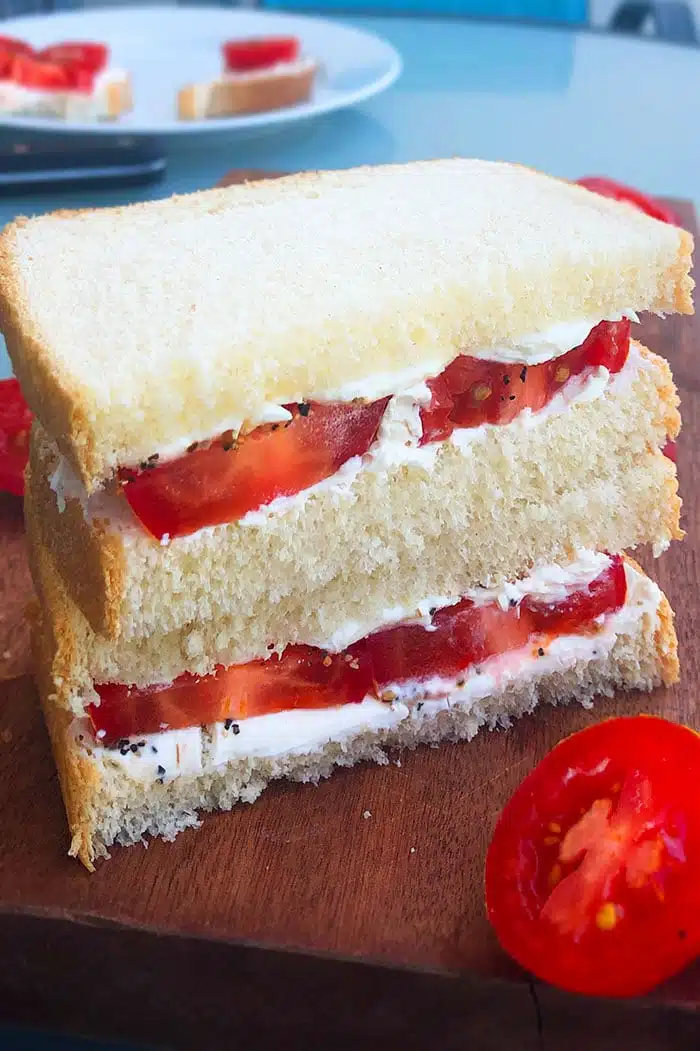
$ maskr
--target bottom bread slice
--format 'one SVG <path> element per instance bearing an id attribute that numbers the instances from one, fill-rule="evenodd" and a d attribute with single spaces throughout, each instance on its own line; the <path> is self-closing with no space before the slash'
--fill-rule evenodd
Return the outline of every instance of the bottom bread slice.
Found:
<path id="1" fill-rule="evenodd" d="M 35 639 L 38 678 L 45 715 L 57 763 L 71 834 L 70 852 L 92 870 L 96 858 L 109 856 L 108 847 L 115 843 L 129 845 L 151 834 L 169 840 L 188 827 L 198 826 L 200 811 L 229 810 L 236 802 L 253 802 L 274 778 L 315 783 L 338 767 L 365 761 L 388 763 L 387 750 L 469 740 L 482 728 L 506 727 L 512 718 L 531 711 L 540 702 L 590 704 L 596 695 L 610 695 L 621 689 L 649 689 L 678 680 L 677 646 L 672 612 L 664 595 L 633 561 L 626 561 L 627 598 L 623 607 L 604 618 L 597 633 L 558 636 L 545 650 L 519 650 L 486 662 L 447 693 L 415 690 L 390 702 L 370 700 L 323 710 L 295 710 L 217 725 L 206 733 L 202 728 L 161 733 L 141 741 L 124 739 L 120 748 L 104 748 L 95 737 L 88 719 L 77 717 L 56 703 L 51 634 L 38 625 Z M 166 766 L 176 754 L 180 774 L 166 781 Z M 270 737 L 271 720 L 284 716 L 283 730 Z M 228 737 L 227 761 L 221 762 L 220 735 Z"/>

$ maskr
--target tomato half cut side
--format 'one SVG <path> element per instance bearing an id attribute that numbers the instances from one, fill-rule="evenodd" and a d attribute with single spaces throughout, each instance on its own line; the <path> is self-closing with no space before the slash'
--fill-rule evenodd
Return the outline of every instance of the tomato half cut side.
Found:
<path id="1" fill-rule="evenodd" d="M 157 538 L 187 535 L 201 528 L 234 521 L 282 496 L 293 495 L 332 475 L 351 458 L 363 455 L 373 442 L 389 398 L 372 403 L 356 402 L 344 404 L 314 402 L 287 406 L 294 418 L 286 423 L 261 425 L 238 440 L 229 435 L 162 465 L 150 463 L 135 471 L 122 469 L 119 475 L 126 498 L 143 525 Z"/>
<path id="2" fill-rule="evenodd" d="M 30 434 L 32 415 L 24 399 L 18 381 L 14 378 L 0 381 L 0 491 L 8 492 L 21 497 L 24 492 L 24 474 L 28 459 Z"/>
<path id="3" fill-rule="evenodd" d="M 700 737 L 694 730 L 658 717 L 638 716 L 607 720 L 584 729 L 559 743 L 524 780 L 500 814 L 487 855 L 485 872 L 487 913 L 503 948 L 526 969 L 543 980 L 573 992 L 612 997 L 643 995 L 682 969 L 700 952 L 700 806 L 697 793 L 697 773 L 700 768 Z"/>
<path id="4" fill-rule="evenodd" d="M 578 179 L 578 184 L 597 194 L 630 204 L 651 217 L 672 225 L 682 226 L 682 222 L 675 212 L 666 205 L 634 188 L 608 178 L 599 176 L 591 176 Z"/>

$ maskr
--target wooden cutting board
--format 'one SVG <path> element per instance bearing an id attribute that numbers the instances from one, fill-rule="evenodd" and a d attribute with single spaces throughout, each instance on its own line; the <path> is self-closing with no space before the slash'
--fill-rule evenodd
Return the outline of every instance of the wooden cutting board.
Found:
<path id="1" fill-rule="evenodd" d="M 697 700 L 699 687 L 700 387 L 696 351 L 700 328 L 694 319 L 647 320 L 643 339 L 670 359 L 683 401 L 684 428 L 678 450 L 687 537 L 652 567 L 677 611 L 684 680 L 676 689 L 600 703 L 594 711 L 543 709 L 506 732 L 483 733 L 473 743 L 405 753 L 392 764 L 341 771 L 319 786 L 276 785 L 254 806 L 207 818 L 201 830 L 185 832 L 175 841 L 119 850 L 91 876 L 66 856 L 67 837 L 57 780 L 31 681 L 26 676 L 0 684 L 0 782 L 4 804 L 0 813 L 0 1020 L 181 1048 L 238 1047 L 323 1048 L 480 1048 L 502 1051 L 669 1048 L 678 1051 L 700 1047 L 700 967 L 694 967 L 647 1000 L 622 1003 L 583 1000 L 534 984 L 502 955 L 483 913 L 482 862 L 497 813 L 524 775 L 558 739 L 604 715 L 650 710 L 700 727 Z M 0 504 L 0 595 L 0 638 L 6 675 L 24 666 L 23 629 L 9 607 L 21 608 L 27 585 L 18 508 L 8 499 Z M 689 228 L 695 228 L 691 206 L 674 202 Z"/>

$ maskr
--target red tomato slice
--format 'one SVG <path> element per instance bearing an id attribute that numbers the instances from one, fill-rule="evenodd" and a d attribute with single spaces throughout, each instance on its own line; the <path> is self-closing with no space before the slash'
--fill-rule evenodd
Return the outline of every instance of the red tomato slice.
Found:
<path id="1" fill-rule="evenodd" d="M 688 964 L 700 951 L 700 814 L 697 804 L 697 773 L 700 768 L 700 736 L 690 729 L 656 717 L 640 716 L 608 720 L 585 729 L 558 744 L 523 781 L 500 815 L 486 858 L 486 901 L 489 918 L 504 949 L 535 976 L 570 991 L 599 996 L 641 996 Z"/>
<path id="2" fill-rule="evenodd" d="M 589 586 L 573 592 L 569 597 L 554 605 L 544 603 L 532 597 L 526 597 L 521 604 L 521 614 L 527 612 L 534 631 L 546 633 L 554 631 L 558 634 L 572 634 L 578 632 L 584 624 L 589 624 L 602 613 L 619 608 L 624 604 L 626 597 L 626 577 L 624 564 L 621 556 L 613 556 L 609 567 L 591 582 Z"/>
<path id="3" fill-rule="evenodd" d="M 104 741 L 109 744 L 127 737 L 223 721 L 229 719 L 237 720 L 297 708 L 318 708 L 360 702 L 372 689 L 372 680 L 368 666 L 357 657 L 347 661 L 344 655 L 329 655 L 318 649 L 306 646 L 289 646 L 281 656 L 273 655 L 267 660 L 221 668 L 205 678 L 184 674 L 170 685 L 139 689 L 117 684 L 97 686 L 101 704 L 89 706 L 88 711 L 96 731 L 104 731 Z"/>
<path id="4" fill-rule="evenodd" d="M 578 184 L 600 195 L 631 204 L 646 214 L 658 220 L 674 225 L 683 226 L 680 218 L 669 208 L 653 198 L 636 189 L 604 177 L 592 176 L 577 180 Z"/>
<path id="5" fill-rule="evenodd" d="M 15 38 L 0 35 L 0 80 L 10 79 L 14 57 L 18 54 L 32 55 L 33 51 L 31 47 L 23 41 Z"/>
<path id="6" fill-rule="evenodd" d="M 86 42 L 64 42 L 44 48 L 36 53 L 36 57 L 43 61 L 67 66 L 73 68 L 81 68 L 93 74 L 99 74 L 107 65 L 109 54 L 108 46 L 100 43 Z"/>
<path id="7" fill-rule="evenodd" d="M 70 90 L 74 87 L 75 77 L 68 67 L 62 64 L 40 60 L 32 55 L 14 54 L 10 77 L 14 82 L 24 87 L 36 90 Z"/>
<path id="8" fill-rule="evenodd" d="M 0 381 L 0 490 L 19 496 L 24 494 L 24 473 L 28 459 L 28 449 L 32 415 L 22 395 L 18 381 L 13 378 Z"/>
<path id="9" fill-rule="evenodd" d="M 126 498 L 145 527 L 156 537 L 187 535 L 202 527 L 233 521 L 281 496 L 292 495 L 332 475 L 349 459 L 365 453 L 373 442 L 389 398 L 369 404 L 358 401 L 349 404 L 313 403 L 287 406 L 294 418 L 287 423 L 261 425 L 235 443 L 230 435 L 170 462 L 150 468 L 145 464 L 138 471 L 120 470 L 120 476 Z"/>
<path id="10" fill-rule="evenodd" d="M 447 438 L 455 427 L 477 427 L 484 423 L 504 425 L 510 422 L 526 408 L 536 413 L 547 404 L 569 379 L 592 367 L 605 366 L 612 373 L 619 372 L 628 358 L 630 337 L 630 321 L 624 320 L 617 322 L 605 321 L 594 327 L 584 343 L 556 359 L 532 366 L 506 365 L 462 355 L 453 361 L 440 376 L 427 383 L 434 397 L 421 412 L 423 431 L 422 444 Z"/>
<path id="11" fill-rule="evenodd" d="M 226 72 L 245 72 L 267 68 L 283 62 L 292 62 L 298 58 L 300 51 L 300 41 L 295 37 L 270 37 L 228 41 L 222 46 Z"/>
<path id="12" fill-rule="evenodd" d="M 104 732 L 106 744 L 131 736 L 265 714 L 296 708 L 315 708 L 360 702 L 367 694 L 382 696 L 385 687 L 410 680 L 421 681 L 435 676 L 454 677 L 490 657 L 526 646 L 529 640 L 538 647 L 537 620 L 542 620 L 549 637 L 584 627 L 579 617 L 585 607 L 590 619 L 617 608 L 624 602 L 625 590 L 609 586 L 616 577 L 619 560 L 615 560 L 583 593 L 583 599 L 573 595 L 548 609 L 541 605 L 503 610 L 496 602 L 478 606 L 467 599 L 432 613 L 432 631 L 417 625 L 402 625 L 372 634 L 339 654 L 331 655 L 310 646 L 288 646 L 281 656 L 220 669 L 206 678 L 184 674 L 172 684 L 139 689 L 117 684 L 97 685 L 101 703 L 88 709 L 96 730 Z"/>

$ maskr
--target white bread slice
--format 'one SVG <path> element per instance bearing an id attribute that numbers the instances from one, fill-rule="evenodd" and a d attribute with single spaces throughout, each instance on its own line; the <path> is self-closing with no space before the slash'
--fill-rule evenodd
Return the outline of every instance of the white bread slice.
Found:
<path id="1" fill-rule="evenodd" d="M 266 407 L 330 392 L 373 375 L 427 367 L 436 372 L 459 354 L 490 347 L 569 321 L 606 318 L 626 309 L 691 312 L 691 234 L 583 189 L 515 165 L 455 159 L 333 172 L 310 173 L 127 207 L 18 219 L 0 236 L 0 322 L 17 375 L 33 411 L 92 492 L 120 465 L 132 465 L 175 444 L 209 438 L 239 422 L 261 420 Z"/>
<path id="2" fill-rule="evenodd" d="M 225 74 L 213 81 L 187 85 L 179 91 L 177 101 L 179 120 L 198 120 L 229 117 L 285 108 L 307 101 L 310 97 L 318 67 L 316 62 L 310 58 L 292 62 L 282 63 L 271 69 L 255 71 L 245 74 Z"/>
<path id="3" fill-rule="evenodd" d="M 119 69 L 105 69 L 95 80 L 94 90 L 90 93 L 74 91 L 44 91 L 24 88 L 9 81 L 0 82 L 0 113 L 12 116 L 41 116 L 76 122 L 116 120 L 132 108 L 132 97 L 131 80 L 129 74 Z"/>
<path id="4" fill-rule="evenodd" d="M 301 642 L 321 645 L 351 619 L 370 619 L 395 604 L 411 609 L 427 595 L 462 595 L 467 589 L 523 575 L 537 562 L 569 561 L 581 547 L 617 551 L 647 542 L 660 547 L 681 536 L 675 465 L 659 449 L 679 431 L 678 400 L 667 363 L 640 347 L 641 363 L 634 379 L 592 401 L 582 401 L 528 429 L 495 426 L 466 456 L 448 442 L 441 449 L 432 473 L 407 465 L 384 473 L 360 472 L 348 495 L 327 490 L 310 495 L 301 509 L 267 519 L 263 526 L 224 525 L 161 545 L 136 525 L 128 529 L 85 518 L 80 501 L 68 499 L 62 514 L 48 480 L 56 456 L 38 428 L 32 438 L 26 518 L 52 555 L 73 598 L 97 633 L 120 639 L 120 644 L 95 643 L 86 672 L 104 680 L 121 671 L 128 682 L 165 681 L 185 668 L 205 674 L 217 659 L 228 665 L 266 654 L 268 645 Z"/>
<path id="5" fill-rule="evenodd" d="M 64 690 L 66 669 L 62 661 L 56 662 L 56 635 L 38 620 L 35 633 L 35 664 L 41 699 L 58 769 L 71 835 L 70 851 L 91 871 L 97 858 L 109 856 L 108 849 L 114 842 L 127 845 L 142 840 L 145 835 L 158 835 L 170 841 L 183 829 L 199 825 L 198 812 L 232 808 L 236 802 L 253 802 L 274 778 L 316 783 L 339 766 L 351 766 L 361 761 L 387 762 L 386 749 L 411 748 L 424 743 L 470 740 L 481 727 L 507 726 L 510 719 L 532 710 L 538 702 L 589 704 L 596 695 L 611 695 L 620 688 L 649 690 L 662 683 L 671 684 L 678 679 L 677 644 L 670 605 L 660 591 L 649 582 L 653 603 L 644 607 L 608 649 L 592 650 L 587 659 L 573 657 L 544 673 L 500 685 L 491 694 L 466 705 L 457 704 L 418 720 L 410 715 L 388 729 L 371 729 L 361 726 L 340 741 L 331 741 L 313 751 L 283 753 L 276 757 L 246 756 L 193 776 L 180 775 L 164 784 L 136 781 L 120 764 L 86 748 L 86 737 L 81 742 L 73 715 L 60 705 L 57 694 Z M 73 649 L 81 643 L 71 633 L 72 623 L 70 614 L 62 621 L 59 637 Z M 628 559 L 629 566 L 643 578 L 642 570 Z"/>

